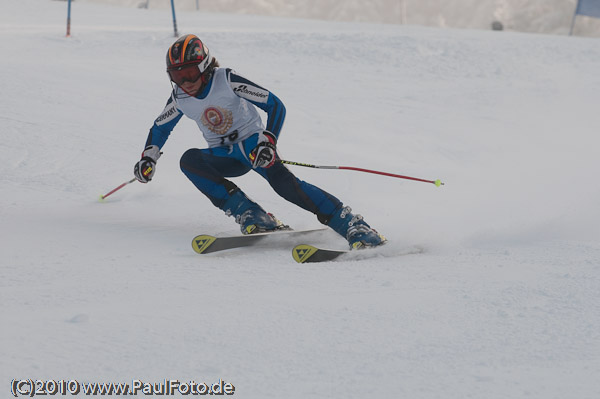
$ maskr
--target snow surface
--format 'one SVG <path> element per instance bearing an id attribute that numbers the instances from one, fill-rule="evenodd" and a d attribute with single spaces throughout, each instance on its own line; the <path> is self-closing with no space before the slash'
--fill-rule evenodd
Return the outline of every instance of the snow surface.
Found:
<path id="1" fill-rule="evenodd" d="M 278 147 L 285 158 L 302 162 L 362 167 L 445 181 L 444 187 L 355 172 L 292 168 L 297 175 L 337 195 L 390 240 L 373 258 L 302 266 L 291 260 L 291 244 L 199 256 L 191 250 L 190 239 L 198 233 L 236 234 L 237 225 L 209 203 L 178 170 L 179 156 L 188 148 L 206 146 L 194 123 L 183 119 L 164 149 L 153 183 L 131 184 L 101 203 L 97 197 L 130 178 L 152 122 L 162 109 L 171 89 L 164 71 L 164 53 L 174 39 L 164 11 L 116 8 L 75 2 L 72 38 L 65 38 L 66 3 L 53 1 L 3 0 L 0 6 L 0 41 L 2 76 L 0 161 L 0 252 L 0 392 L 8 398 L 12 378 L 127 382 L 135 378 L 154 383 L 167 378 L 212 382 L 220 378 L 236 386 L 235 398 L 597 398 L 600 392 L 600 191 L 598 187 L 600 52 L 597 39 L 469 30 L 455 30 L 188 12 L 178 13 L 180 31 L 198 33 L 223 64 L 276 92 L 287 106 L 288 116 Z M 256 173 L 235 180 L 249 195 L 294 228 L 319 228 L 315 217 L 279 198 Z M 309 241 L 342 249 L 346 243 L 331 231 Z M 424 248 L 424 254 L 402 255 L 414 247 Z"/>

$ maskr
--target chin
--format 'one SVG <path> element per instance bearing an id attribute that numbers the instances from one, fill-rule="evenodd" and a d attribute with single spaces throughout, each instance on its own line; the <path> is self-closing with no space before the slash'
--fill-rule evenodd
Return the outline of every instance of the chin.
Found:
<path id="1" fill-rule="evenodd" d="M 182 87 L 180 88 L 188 95 L 193 97 L 197 95 L 199 91 L 199 89 L 189 89 Z"/>

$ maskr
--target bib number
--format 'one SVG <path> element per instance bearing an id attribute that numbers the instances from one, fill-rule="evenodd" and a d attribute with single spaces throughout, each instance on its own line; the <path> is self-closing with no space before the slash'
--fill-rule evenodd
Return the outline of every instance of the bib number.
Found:
<path id="1" fill-rule="evenodd" d="M 238 138 L 239 134 L 237 130 L 228 135 L 220 137 L 221 143 L 219 144 L 224 145 L 225 145 L 227 139 L 229 142 L 233 142 Z"/>

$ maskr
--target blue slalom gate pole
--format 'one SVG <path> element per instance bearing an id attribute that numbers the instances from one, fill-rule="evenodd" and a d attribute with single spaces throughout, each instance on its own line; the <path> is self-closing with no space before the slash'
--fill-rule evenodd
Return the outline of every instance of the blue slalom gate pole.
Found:
<path id="1" fill-rule="evenodd" d="M 578 8 L 579 8 L 579 0 L 578 0 L 576 6 L 575 5 L 575 10 L 572 19 L 569 34 L 569 36 L 572 36 L 576 20 Z"/>
<path id="2" fill-rule="evenodd" d="M 178 35 L 176 19 L 175 8 L 174 4 L 174 0 L 171 0 L 171 4 L 173 20 L 174 34 L 175 38 L 176 37 L 180 36 Z"/>
<path id="3" fill-rule="evenodd" d="M 68 0 L 68 9 L 67 24 L 66 37 L 70 37 L 70 32 L 71 14 L 71 0 Z"/>

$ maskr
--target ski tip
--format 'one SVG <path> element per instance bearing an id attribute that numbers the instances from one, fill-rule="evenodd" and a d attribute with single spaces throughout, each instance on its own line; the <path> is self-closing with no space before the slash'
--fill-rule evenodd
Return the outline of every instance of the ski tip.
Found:
<path id="1" fill-rule="evenodd" d="M 347 250 L 326 249 L 315 247 L 311 245 L 302 244 L 294 247 L 292 254 L 294 259 L 299 263 L 314 263 L 331 261 L 351 251 Z"/>
<path id="2" fill-rule="evenodd" d="M 318 251 L 318 248 L 310 245 L 302 244 L 293 248 L 292 255 L 295 261 L 299 263 L 303 263 L 307 261 L 312 255 Z"/>
<path id="3" fill-rule="evenodd" d="M 207 249 L 213 244 L 216 239 L 216 237 L 208 235 L 200 235 L 193 238 L 192 243 L 192 247 L 195 252 L 199 254 L 201 254 L 206 253 Z"/>

